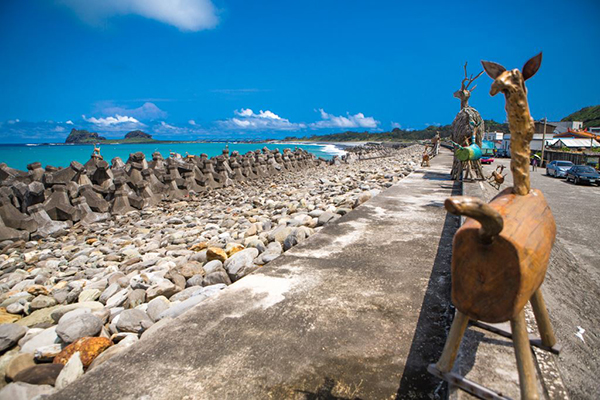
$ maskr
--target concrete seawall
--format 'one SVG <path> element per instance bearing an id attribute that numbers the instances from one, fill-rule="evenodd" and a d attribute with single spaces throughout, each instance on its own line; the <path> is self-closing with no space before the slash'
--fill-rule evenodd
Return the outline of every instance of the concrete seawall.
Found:
<path id="1" fill-rule="evenodd" d="M 450 257 L 452 237 L 458 221 L 443 209 L 443 199 L 458 193 L 458 185 L 448 179 L 452 156 L 446 150 L 432 161 L 432 167 L 417 171 L 253 274 L 237 282 L 152 334 L 122 354 L 108 361 L 50 398 L 55 399 L 137 399 L 360 398 L 370 399 L 419 398 L 445 394 L 443 386 L 426 372 L 426 365 L 437 360 L 444 343 L 449 322 Z"/>

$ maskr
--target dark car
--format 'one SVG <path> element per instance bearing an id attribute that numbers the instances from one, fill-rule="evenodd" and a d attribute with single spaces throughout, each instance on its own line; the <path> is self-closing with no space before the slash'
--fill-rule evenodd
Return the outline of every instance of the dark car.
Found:
<path id="1" fill-rule="evenodd" d="M 505 158 L 509 157 L 508 154 L 507 150 L 503 149 L 498 149 L 496 156 L 499 158 Z"/>
<path id="2" fill-rule="evenodd" d="M 554 160 L 547 164 L 546 169 L 546 175 L 556 177 L 566 177 L 567 171 L 575 165 L 572 162 L 559 160 Z"/>
<path id="3" fill-rule="evenodd" d="M 567 171 L 566 180 L 574 182 L 576 184 L 584 183 L 595 184 L 600 184 L 600 174 L 593 168 L 589 166 L 582 165 L 574 166 Z"/>

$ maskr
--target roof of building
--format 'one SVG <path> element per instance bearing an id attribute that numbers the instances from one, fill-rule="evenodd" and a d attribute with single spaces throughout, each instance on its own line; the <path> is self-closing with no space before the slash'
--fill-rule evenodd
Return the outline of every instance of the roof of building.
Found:
<path id="1" fill-rule="evenodd" d="M 569 131 L 554 135 L 555 138 L 576 138 L 589 139 L 593 138 L 597 140 L 600 140 L 600 135 L 585 131 L 573 131 L 569 130 Z"/>
<path id="2" fill-rule="evenodd" d="M 577 148 L 581 148 L 590 147 L 590 142 L 593 148 L 600 147 L 600 143 L 598 141 L 594 140 L 578 138 L 556 138 L 552 140 L 551 146 L 559 145 L 563 145 L 560 147 Z"/>
<path id="3" fill-rule="evenodd" d="M 540 141 L 544 139 L 544 134 L 542 133 L 534 133 L 532 140 L 540 140 Z M 547 132 L 545 135 L 546 142 L 547 141 L 557 136 L 552 132 Z M 511 134 L 509 133 L 505 133 L 503 137 L 503 140 L 511 140 Z"/>

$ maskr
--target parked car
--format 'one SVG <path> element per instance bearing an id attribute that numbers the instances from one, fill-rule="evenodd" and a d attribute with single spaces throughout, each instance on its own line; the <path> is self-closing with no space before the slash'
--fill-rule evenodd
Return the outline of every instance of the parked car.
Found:
<path id="1" fill-rule="evenodd" d="M 480 160 L 482 164 L 492 164 L 490 163 L 494 162 L 494 158 L 491 156 L 489 156 L 483 155 L 481 159 Z"/>
<path id="2" fill-rule="evenodd" d="M 497 157 L 500 158 L 505 158 L 509 157 L 508 154 L 508 152 L 504 149 L 498 149 L 497 153 Z"/>
<path id="3" fill-rule="evenodd" d="M 482 152 L 481 163 L 484 164 L 491 164 L 494 160 L 495 149 L 495 145 L 493 142 L 483 140 L 481 148 Z"/>
<path id="4" fill-rule="evenodd" d="M 600 184 L 600 174 L 593 168 L 589 166 L 581 165 L 576 165 L 571 168 L 567 171 L 566 180 L 574 182 L 576 184 L 584 183 L 595 184 Z"/>
<path id="5" fill-rule="evenodd" d="M 569 161 L 554 160 L 546 165 L 546 175 L 556 177 L 566 177 L 567 171 L 575 165 Z"/>

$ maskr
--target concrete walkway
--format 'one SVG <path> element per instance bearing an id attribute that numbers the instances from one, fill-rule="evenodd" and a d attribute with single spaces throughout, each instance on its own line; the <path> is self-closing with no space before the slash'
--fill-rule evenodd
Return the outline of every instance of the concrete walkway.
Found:
<path id="1" fill-rule="evenodd" d="M 425 371 L 429 363 L 437 361 L 449 326 L 449 266 L 452 236 L 457 226 L 457 219 L 444 211 L 443 201 L 459 188 L 449 178 L 451 155 L 446 149 L 432 161 L 432 167 L 417 171 L 255 273 L 237 282 L 122 354 L 105 363 L 51 398 L 56 399 L 281 399 L 353 399 L 434 398 L 435 394 L 444 395 L 444 386 Z"/>

